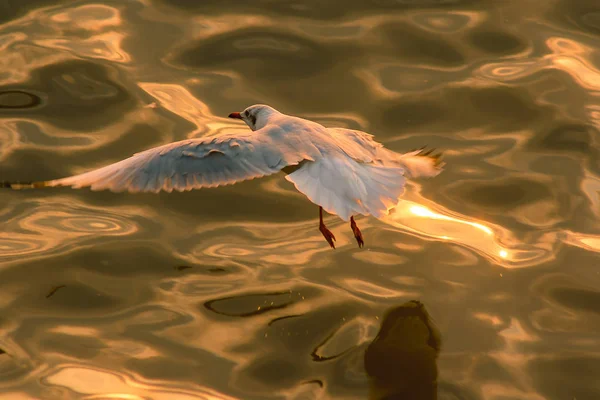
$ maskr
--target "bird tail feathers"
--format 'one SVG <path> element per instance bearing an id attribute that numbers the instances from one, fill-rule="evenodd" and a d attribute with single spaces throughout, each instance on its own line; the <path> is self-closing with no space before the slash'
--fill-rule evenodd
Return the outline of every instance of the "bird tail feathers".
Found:
<path id="1" fill-rule="evenodd" d="M 442 171 L 445 164 L 441 159 L 442 153 L 435 154 L 433 153 L 435 149 L 426 150 L 425 147 L 399 156 L 396 160 L 406 171 L 405 175 L 410 178 L 427 177 L 427 178 L 437 176 Z"/>

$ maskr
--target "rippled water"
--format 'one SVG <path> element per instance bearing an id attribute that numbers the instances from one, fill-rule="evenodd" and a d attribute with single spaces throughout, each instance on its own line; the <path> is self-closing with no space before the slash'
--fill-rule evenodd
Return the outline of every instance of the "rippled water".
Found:
<path id="1" fill-rule="evenodd" d="M 600 399 L 600 154 L 600 4 L 596 0 L 506 1 L 479 0 L 263 1 L 120 0 L 104 1 L 0 1 L 0 180 L 47 180 L 89 170 L 169 141 L 248 129 L 225 116 L 257 102 L 328 125 L 367 130 L 393 150 L 404 151 L 426 145 L 444 150 L 447 167 L 436 179 L 413 182 L 404 198 L 387 219 L 359 218 L 367 246 L 358 250 L 349 226 L 331 215 L 326 221 L 338 239 L 338 250 L 331 250 L 317 229 L 318 210 L 279 175 L 222 188 L 183 193 L 123 194 L 65 189 L 1 191 L 0 205 L 0 397 L 10 399 L 357 399 L 410 398 L 439 399 Z"/>

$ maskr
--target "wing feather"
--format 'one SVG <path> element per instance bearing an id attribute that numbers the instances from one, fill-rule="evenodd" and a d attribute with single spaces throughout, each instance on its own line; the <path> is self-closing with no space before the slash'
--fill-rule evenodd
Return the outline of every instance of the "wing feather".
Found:
<path id="1" fill-rule="evenodd" d="M 410 178 L 425 177 L 433 177 L 437 175 L 442 171 L 444 164 L 441 160 L 441 154 L 432 154 L 433 150 L 426 151 L 424 148 L 403 154 L 399 154 L 387 149 L 381 144 L 375 141 L 372 135 L 360 131 L 343 128 L 329 128 L 328 130 L 331 137 L 345 154 L 357 161 L 364 163 L 387 166 L 401 167 L 405 169 L 406 176 Z"/>
<path id="2" fill-rule="evenodd" d="M 45 182 L 43 186 L 70 186 L 74 188 L 89 187 L 93 190 L 110 190 L 115 192 L 128 191 L 132 192 L 185 191 L 200 188 L 227 185 L 276 173 L 286 166 L 295 165 L 306 159 L 314 159 L 316 149 L 313 144 L 296 138 L 293 147 L 286 145 L 277 129 L 265 129 L 244 135 L 229 135 L 180 141 L 151 149 L 135 154 L 129 158 L 101 168 L 81 174 L 51 181 Z"/>
<path id="3" fill-rule="evenodd" d="M 382 145 L 373 139 L 373 135 L 360 131 L 343 128 L 329 128 L 328 130 L 330 135 L 336 144 L 350 157 L 358 161 L 366 163 L 372 163 L 386 161 L 389 157 L 388 152 Z"/>

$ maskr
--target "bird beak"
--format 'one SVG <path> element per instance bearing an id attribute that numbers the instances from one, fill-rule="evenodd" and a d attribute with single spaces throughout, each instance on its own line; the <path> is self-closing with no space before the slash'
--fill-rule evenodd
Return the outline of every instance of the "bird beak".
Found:
<path id="1" fill-rule="evenodd" d="M 227 117 L 237 119 L 242 119 L 240 112 L 234 112 L 228 115 L 230 116 Z"/>

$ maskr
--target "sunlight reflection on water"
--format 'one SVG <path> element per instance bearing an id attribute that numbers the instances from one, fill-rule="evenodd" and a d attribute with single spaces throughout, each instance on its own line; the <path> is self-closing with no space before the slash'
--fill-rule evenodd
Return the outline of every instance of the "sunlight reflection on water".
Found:
<path id="1" fill-rule="evenodd" d="M 506 229 L 481 222 L 475 222 L 464 217 L 447 215 L 433 211 L 426 207 L 407 200 L 402 200 L 392 210 L 390 214 L 383 221 L 403 230 L 408 230 L 425 236 L 466 246 L 485 256 L 493 262 L 506 268 L 519 268 L 537 265 L 552 259 L 553 254 L 546 244 L 541 243 L 536 246 L 530 246 L 518 243 L 511 239 L 512 235 Z M 513 243 L 513 247 L 506 247 L 500 243 L 499 238 Z"/>
<path id="2" fill-rule="evenodd" d="M 91 367 L 86 367 L 79 365 L 64 365 L 49 374 L 43 379 L 51 386 L 56 386 L 60 388 L 66 388 L 84 396 L 83 399 L 114 399 L 133 400 L 150 398 L 154 399 L 195 400 L 222 400 L 235 399 L 212 391 L 198 388 L 190 389 L 187 393 L 181 389 L 171 390 L 167 387 L 154 386 L 138 381 L 133 377 L 126 376 L 121 373 L 112 372 Z"/>

